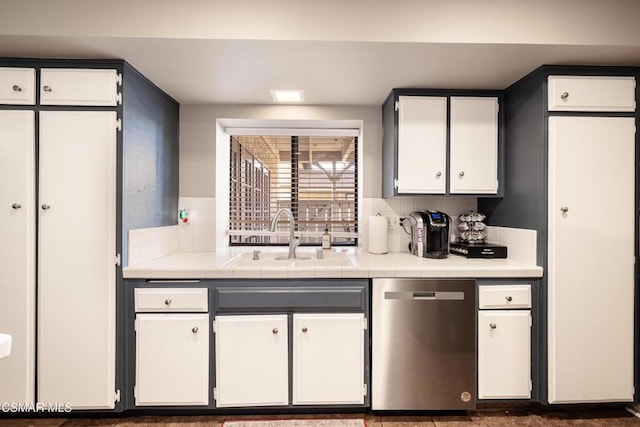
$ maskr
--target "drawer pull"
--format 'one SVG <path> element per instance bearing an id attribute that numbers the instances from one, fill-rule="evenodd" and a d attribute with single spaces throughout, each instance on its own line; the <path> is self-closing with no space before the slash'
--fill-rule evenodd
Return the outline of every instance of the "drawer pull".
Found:
<path id="1" fill-rule="evenodd" d="M 45 85 L 43 88 L 43 91 L 48 92 L 52 92 L 52 88 L 48 86 Z"/>
<path id="2" fill-rule="evenodd" d="M 512 296 L 506 296 L 505 298 L 507 302 L 511 302 L 513 300 Z"/>
<path id="3" fill-rule="evenodd" d="M 172 302 L 172 300 L 171 299 L 167 299 L 164 301 L 165 305 L 170 306 Z"/>
<path id="4" fill-rule="evenodd" d="M 303 328 L 301 329 L 303 333 L 305 333 L 309 330 L 308 329 L 305 325 L 305 327 L 301 327 Z"/>
<path id="5" fill-rule="evenodd" d="M 198 332 L 198 327 L 193 327 L 192 329 L 192 333 L 194 333 L 194 334 Z"/>
<path id="6" fill-rule="evenodd" d="M 494 323 L 490 323 L 489 326 L 492 330 L 495 330 L 497 327 L 498 326 Z"/>
<path id="7" fill-rule="evenodd" d="M 272 332 L 275 336 L 276 335 L 278 334 L 278 330 L 277 328 L 273 328 Z"/>
<path id="8" fill-rule="evenodd" d="M 562 100 L 566 100 L 569 96 L 569 93 L 567 92 L 563 92 L 560 96 L 560 97 Z"/>
<path id="9" fill-rule="evenodd" d="M 21 87 L 17 85 L 13 85 L 12 88 L 13 91 L 16 92 L 21 92 L 22 90 L 22 88 Z"/>
<path id="10" fill-rule="evenodd" d="M 22 206 L 18 203 L 13 203 L 12 205 L 12 209 L 17 210 L 22 208 Z"/>

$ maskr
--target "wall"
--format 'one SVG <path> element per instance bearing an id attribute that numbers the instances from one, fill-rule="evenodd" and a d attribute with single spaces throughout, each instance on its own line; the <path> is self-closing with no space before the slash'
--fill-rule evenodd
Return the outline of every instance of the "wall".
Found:
<path id="1" fill-rule="evenodd" d="M 180 185 L 179 192 L 181 197 L 216 197 L 216 179 L 222 174 L 228 174 L 227 163 L 222 169 L 216 163 L 216 119 L 328 120 L 363 120 L 363 133 L 361 137 L 361 196 L 366 197 L 381 197 L 381 151 L 382 129 L 380 107 L 341 107 L 319 106 L 283 106 L 279 105 L 255 106 L 184 105 L 180 107 Z"/>
<path id="2" fill-rule="evenodd" d="M 410 197 L 391 199 L 381 199 L 381 160 L 382 120 L 380 107 L 278 106 L 230 106 L 208 105 L 182 105 L 180 113 L 180 207 L 191 211 L 192 220 L 189 225 L 180 224 L 180 251 L 207 251 L 224 248 L 227 244 L 226 231 L 228 216 L 228 142 L 218 121 L 222 119 L 287 120 L 362 120 L 362 133 L 359 146 L 359 183 L 360 187 L 359 208 L 359 246 L 368 250 L 368 217 L 375 214 L 405 216 L 413 210 L 430 208 L 447 212 L 452 218 L 471 209 L 476 210 L 477 201 L 475 197 Z M 401 228 L 389 229 L 388 246 L 390 252 L 408 252 L 409 237 Z"/>

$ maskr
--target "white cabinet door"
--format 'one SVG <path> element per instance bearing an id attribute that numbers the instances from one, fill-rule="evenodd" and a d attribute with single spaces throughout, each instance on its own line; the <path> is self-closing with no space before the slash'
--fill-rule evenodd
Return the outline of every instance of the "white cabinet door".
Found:
<path id="1" fill-rule="evenodd" d="M 433 194 L 444 194 L 446 189 L 446 149 L 447 127 L 447 99 L 443 97 L 399 96 L 398 127 L 398 156 L 397 175 L 398 193 Z"/>
<path id="2" fill-rule="evenodd" d="M 0 361 L 0 402 L 34 402 L 35 340 L 35 151 L 34 133 L 35 124 L 33 111 L 6 111 L 0 111 L 0 220 L 2 224 L 0 228 L 0 332 L 12 335 L 12 356 Z"/>
<path id="3" fill-rule="evenodd" d="M 116 185 L 116 113 L 104 111 L 42 111 L 40 115 L 40 127 L 38 273 L 38 402 L 69 402 L 74 409 L 114 408 L 115 381 Z"/>
<path id="4" fill-rule="evenodd" d="M 209 363 L 209 327 L 208 314 L 138 314 L 136 320 L 136 383 L 135 406 L 162 405 L 208 405 Z"/>
<path id="5" fill-rule="evenodd" d="M 499 311 L 480 311 L 478 315 L 478 399 L 530 399 L 531 385 L 531 318 L 529 310 L 501 310 Z"/>
<path id="6" fill-rule="evenodd" d="M 450 193 L 495 194 L 498 190 L 498 99 L 494 97 L 451 97 L 450 136 Z"/>
<path id="7" fill-rule="evenodd" d="M 31 105 L 35 105 L 35 69 L 31 68 L 0 67 L 0 104 Z"/>
<path id="8" fill-rule="evenodd" d="M 634 347 L 634 265 L 635 131 L 633 118 L 601 117 L 550 117 L 549 122 L 549 190 L 548 332 L 549 403 L 628 401 L 633 400 Z"/>
<path id="9" fill-rule="evenodd" d="M 364 313 L 349 313 L 347 314 L 293 314 L 293 404 L 304 405 L 327 404 L 364 404 Z"/>
<path id="10" fill-rule="evenodd" d="M 220 407 L 288 405 L 288 332 L 286 315 L 227 315 L 215 317 L 216 395 L 216 405 Z"/>
<path id="11" fill-rule="evenodd" d="M 116 106 L 118 101 L 117 87 L 118 83 L 118 74 L 116 70 L 108 69 L 42 69 L 40 81 L 40 105 L 47 105 L 103 106 Z"/>

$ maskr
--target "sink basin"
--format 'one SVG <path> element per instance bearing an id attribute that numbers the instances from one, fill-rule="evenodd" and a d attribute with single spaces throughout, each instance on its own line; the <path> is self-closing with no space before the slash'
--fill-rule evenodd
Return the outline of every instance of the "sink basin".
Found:
<path id="1" fill-rule="evenodd" d="M 317 259 L 315 253 L 306 253 L 302 252 L 297 254 L 298 258 L 294 259 L 286 259 L 287 253 L 268 253 L 260 253 L 258 261 L 253 259 L 253 253 L 243 253 L 233 258 L 224 265 L 227 267 L 280 267 L 284 268 L 307 267 L 341 267 L 354 265 L 351 259 L 346 253 L 330 252 L 325 252 L 322 259 Z"/>
<path id="2" fill-rule="evenodd" d="M 9 356 L 11 352 L 11 348 L 12 338 L 10 335 L 4 334 L 0 334 L 0 359 Z"/>

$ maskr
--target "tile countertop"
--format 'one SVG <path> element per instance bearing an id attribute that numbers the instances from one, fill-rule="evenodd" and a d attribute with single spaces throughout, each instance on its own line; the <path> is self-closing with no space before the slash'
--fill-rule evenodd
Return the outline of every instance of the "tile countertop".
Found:
<path id="1" fill-rule="evenodd" d="M 419 258 L 408 253 L 395 253 L 376 255 L 354 248 L 343 249 L 339 248 L 331 251 L 345 251 L 353 265 L 340 267 L 247 267 L 229 266 L 230 261 L 242 253 L 250 253 L 255 249 L 265 252 L 280 252 L 285 255 L 288 249 L 284 247 L 235 247 L 221 252 L 191 253 L 183 252 L 175 253 L 136 265 L 128 266 L 123 269 L 124 278 L 161 279 L 249 278 L 362 278 L 395 277 L 450 278 L 499 278 L 542 277 L 543 273 L 542 267 L 522 263 L 507 259 L 468 259 L 453 254 L 445 259 L 435 259 Z M 303 247 L 298 249 L 297 253 L 315 256 L 316 247 Z"/>

